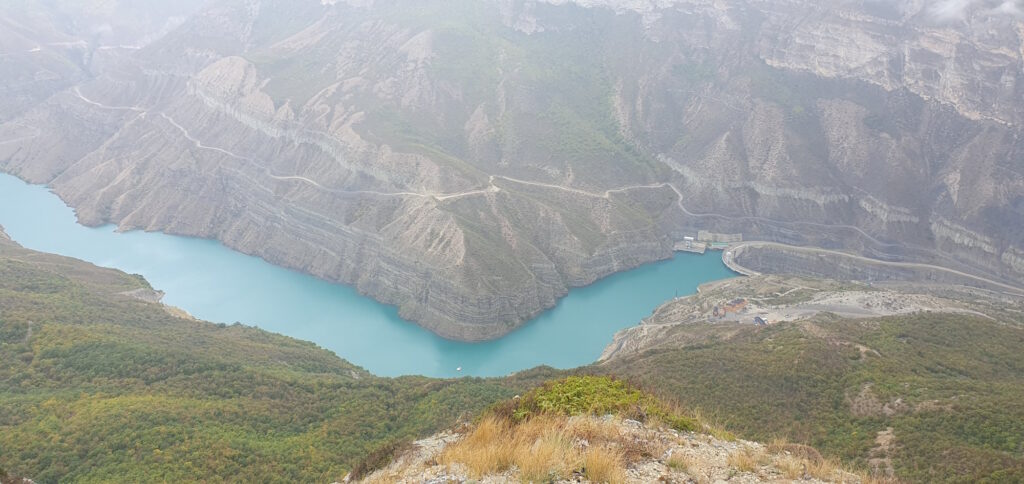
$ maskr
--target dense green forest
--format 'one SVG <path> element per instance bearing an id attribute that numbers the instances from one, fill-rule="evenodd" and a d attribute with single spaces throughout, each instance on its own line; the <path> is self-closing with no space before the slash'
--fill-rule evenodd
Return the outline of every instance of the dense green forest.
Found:
<path id="1" fill-rule="evenodd" d="M 736 326 L 700 327 L 703 336 L 675 349 L 651 351 L 621 361 L 565 372 L 538 368 L 509 378 L 441 380 L 420 377 L 378 378 L 312 344 L 240 325 L 218 325 L 180 317 L 162 307 L 121 293 L 150 287 L 142 278 L 60 257 L 28 251 L 0 239 L 0 465 L 1 469 L 42 482 L 217 480 L 329 482 L 340 479 L 369 453 L 395 442 L 426 435 L 549 380 L 571 373 L 597 373 L 621 376 L 728 428 L 743 438 L 766 441 L 779 437 L 806 444 L 864 469 L 890 466 L 907 481 L 1024 482 L 1024 329 L 972 316 L 921 314 L 856 321 L 821 316 L 814 321 L 735 330 Z M 887 445 L 879 444 L 879 434 L 892 436 Z"/>
<path id="2" fill-rule="evenodd" d="M 375 377 L 315 345 L 240 325 L 225 326 L 174 317 L 157 305 L 122 296 L 120 292 L 148 287 L 143 279 L 69 259 L 27 251 L 0 240 L 0 409 L 0 469 L 41 482 L 98 481 L 139 482 L 218 479 L 249 481 L 329 482 L 341 479 L 365 454 L 386 442 L 431 433 L 465 415 L 472 415 L 495 401 L 514 395 L 548 376 L 543 370 L 504 380 L 437 380 L 418 377 L 391 379 Z"/>

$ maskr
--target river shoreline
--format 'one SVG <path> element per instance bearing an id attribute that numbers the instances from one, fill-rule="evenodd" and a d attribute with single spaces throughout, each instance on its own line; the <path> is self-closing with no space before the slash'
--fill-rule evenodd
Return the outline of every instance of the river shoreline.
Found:
<path id="1" fill-rule="evenodd" d="M 113 225 L 91 228 L 80 225 L 71 209 L 45 187 L 30 185 L 7 175 L 0 177 L 0 221 L 12 239 L 26 248 L 70 257 L 144 276 L 154 289 L 166 293 L 162 303 L 182 309 L 198 319 L 230 325 L 238 322 L 314 343 L 380 376 L 421 375 L 438 377 L 499 376 L 543 365 L 566 369 L 592 364 L 617 330 L 636 324 L 668 299 L 694 293 L 699 284 L 735 276 L 716 254 L 700 255 L 680 253 L 669 259 L 647 264 L 600 279 L 590 285 L 573 288 L 555 306 L 500 339 L 476 343 L 447 340 L 401 318 L 397 309 L 360 294 L 356 289 L 270 264 L 262 259 L 231 250 L 217 241 L 138 231 L 116 232 Z"/>

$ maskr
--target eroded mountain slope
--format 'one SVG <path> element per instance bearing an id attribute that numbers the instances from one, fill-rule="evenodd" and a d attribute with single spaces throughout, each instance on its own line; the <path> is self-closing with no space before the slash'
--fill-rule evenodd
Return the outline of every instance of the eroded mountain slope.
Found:
<path id="1" fill-rule="evenodd" d="M 1020 21 L 979 4 L 955 21 L 937 18 L 924 4 L 843 3 L 824 7 L 812 2 L 522 2 L 518 1 L 402 2 L 313 2 L 220 0 L 152 43 L 111 61 L 92 78 L 54 95 L 0 128 L 0 167 L 33 182 L 50 184 L 90 224 L 102 223 L 218 239 L 235 248 L 327 279 L 354 284 L 364 293 L 400 307 L 401 314 L 444 336 L 468 340 L 498 337 L 556 301 L 569 288 L 644 262 L 668 257 L 674 242 L 703 228 L 790 243 L 849 249 L 875 257 L 936 263 L 1018 284 L 1024 279 L 1024 169 L 1020 160 L 1019 123 Z"/>

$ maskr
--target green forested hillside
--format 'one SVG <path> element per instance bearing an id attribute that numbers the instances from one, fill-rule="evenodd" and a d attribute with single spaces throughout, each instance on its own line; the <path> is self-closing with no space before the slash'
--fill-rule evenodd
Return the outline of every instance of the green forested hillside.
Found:
<path id="1" fill-rule="evenodd" d="M 117 294 L 147 286 L 143 279 L 69 259 L 29 251 L 0 240 L 0 409 L 0 469 L 41 482 L 98 481 L 133 482 L 211 480 L 326 482 L 340 479 L 365 453 L 387 441 L 430 433 L 497 400 L 507 398 L 528 385 L 531 378 L 443 381 L 424 378 L 378 379 L 314 345 L 240 325 L 224 326 L 174 317 L 159 306 Z"/>
<path id="2" fill-rule="evenodd" d="M 863 468 L 892 466 L 899 478 L 916 482 L 1024 482 L 1024 328 L 978 317 L 924 313 L 856 321 L 821 316 L 814 322 L 786 323 L 734 333 L 734 326 L 684 347 L 648 352 L 599 370 L 628 376 L 691 407 L 701 408 L 719 419 L 721 424 L 746 438 L 767 441 L 779 437 L 806 444 Z"/>
<path id="3" fill-rule="evenodd" d="M 160 306 L 120 294 L 149 287 L 143 279 L 69 259 L 26 250 L 0 239 L 0 469 L 43 482 L 218 480 L 328 482 L 340 479 L 368 453 L 390 442 L 425 435 L 566 372 L 535 369 L 511 378 L 443 380 L 414 377 L 392 379 L 375 377 L 315 345 L 240 325 L 224 326 L 177 317 Z M 892 467 L 899 478 L 919 482 L 1024 482 L 1024 329 L 981 317 L 921 314 L 856 321 L 820 316 L 813 321 L 740 329 L 733 325 L 676 327 L 675 331 L 696 333 L 671 347 L 576 371 L 622 376 L 690 409 L 694 407 L 743 438 L 766 441 L 779 437 L 806 444 L 863 469 Z"/>

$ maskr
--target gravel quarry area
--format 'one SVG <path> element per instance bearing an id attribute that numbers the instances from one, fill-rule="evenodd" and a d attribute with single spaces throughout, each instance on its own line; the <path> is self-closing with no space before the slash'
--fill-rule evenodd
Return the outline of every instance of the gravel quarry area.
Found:
<path id="1" fill-rule="evenodd" d="M 803 319 L 823 313 L 830 313 L 847 318 L 860 318 L 886 316 L 924 311 L 939 312 L 967 313 L 989 317 L 983 313 L 963 307 L 962 303 L 926 294 L 913 294 L 885 291 L 828 291 L 816 292 L 811 300 L 787 305 L 762 304 L 758 301 L 751 299 L 749 304 L 742 311 L 729 314 L 721 319 L 725 321 L 750 322 L 755 317 L 761 317 L 767 324 Z"/>
<path id="2" fill-rule="evenodd" d="M 732 326 L 738 331 L 746 327 L 807 320 L 826 314 L 846 319 L 864 319 L 922 312 L 968 314 L 994 320 L 1018 320 L 1024 309 L 1024 301 L 1013 295 L 983 289 L 944 284 L 893 282 L 878 284 L 762 274 L 703 284 L 696 295 L 674 299 L 657 308 L 653 314 L 638 325 L 620 331 L 605 349 L 599 361 L 605 361 L 668 344 L 680 335 L 668 336 L 673 329 L 684 324 L 694 329 L 690 338 L 701 338 L 701 325 L 719 330 Z"/>

